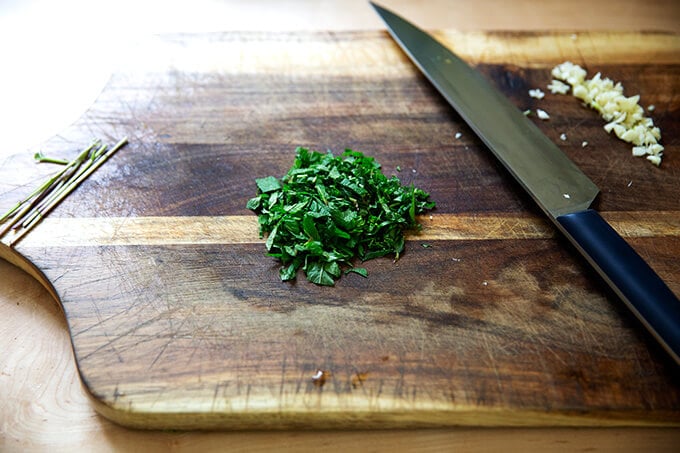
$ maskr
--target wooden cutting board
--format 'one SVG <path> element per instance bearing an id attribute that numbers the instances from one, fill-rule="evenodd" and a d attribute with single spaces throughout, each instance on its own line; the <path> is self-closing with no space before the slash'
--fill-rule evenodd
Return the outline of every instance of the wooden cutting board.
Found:
<path id="1" fill-rule="evenodd" d="M 125 426 L 158 428 L 318 428 L 442 426 L 545 426 L 680 425 L 679 370 L 551 225 L 454 112 L 440 98 L 384 32 L 272 34 L 242 33 L 161 36 L 140 43 L 121 63 L 97 101 L 77 123 L 39 148 L 46 154 L 71 158 L 95 136 L 111 143 L 126 135 L 130 142 L 12 249 L 1 243 L 0 256 L 31 272 L 60 300 L 71 332 L 78 369 L 98 411 Z M 552 115 L 549 121 L 534 120 L 603 190 L 596 207 L 657 271 L 677 295 L 680 290 L 680 36 L 665 34 L 458 33 L 444 30 L 436 35 L 490 78 L 522 109 L 542 108 Z M 320 150 L 352 148 L 376 157 L 385 172 L 429 191 L 438 208 L 422 219 L 423 232 L 409 236 L 404 255 L 396 262 L 388 258 L 365 262 L 370 276 L 346 275 L 332 288 L 315 286 L 300 278 L 293 284 L 279 282 L 277 263 L 266 255 L 254 215 L 244 207 L 256 190 L 254 178 L 286 173 L 298 145 Z M 666 154 L 660 169 L 630 154 L 630 146 L 605 133 L 601 119 L 570 96 L 548 95 L 540 101 L 529 97 L 527 90 L 548 85 L 552 66 L 568 59 L 623 83 L 628 95 L 638 93 L 662 131 Z M 0 209 L 6 210 L 55 168 L 32 162 L 33 149 L 9 157 L 0 167 Z M 312 379 L 322 369 L 323 380 Z"/>

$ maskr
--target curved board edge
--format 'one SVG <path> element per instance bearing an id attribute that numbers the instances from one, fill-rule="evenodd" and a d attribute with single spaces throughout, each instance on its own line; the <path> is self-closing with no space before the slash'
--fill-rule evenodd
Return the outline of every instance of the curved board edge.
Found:
<path id="1" fill-rule="evenodd" d="M 60 308 L 63 310 L 60 299 L 53 285 L 41 270 L 28 259 L 21 254 L 15 249 L 0 241 L 0 259 L 3 259 L 22 270 L 31 276 L 42 285 L 59 304 Z"/>
<path id="2" fill-rule="evenodd" d="M 452 428 L 458 427 L 511 428 L 595 428 L 603 429 L 620 428 L 679 428 L 680 424 L 675 420 L 660 414 L 655 418 L 646 420 L 634 411 L 628 414 L 614 414 L 604 411 L 583 412 L 579 411 L 557 411 L 550 413 L 538 410 L 518 410 L 503 408 L 462 407 L 451 409 L 423 409 L 415 411 L 387 410 L 376 412 L 367 412 L 347 410 L 327 411 L 297 411 L 286 413 L 266 409 L 249 413 L 216 411 L 176 411 L 171 413 L 155 410 L 151 407 L 134 407 L 121 401 L 111 404 L 89 392 L 87 397 L 98 414 L 115 423 L 132 429 L 259 431 L 302 430 L 421 429 Z"/>

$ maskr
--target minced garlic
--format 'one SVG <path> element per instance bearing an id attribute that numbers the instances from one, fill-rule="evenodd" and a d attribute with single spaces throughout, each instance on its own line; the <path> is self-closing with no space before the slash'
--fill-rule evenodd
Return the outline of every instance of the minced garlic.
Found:
<path id="1" fill-rule="evenodd" d="M 542 120 L 548 120 L 550 117 L 548 113 L 543 110 L 539 109 L 538 108 L 536 112 L 538 117 L 538 118 Z"/>
<path id="2" fill-rule="evenodd" d="M 567 94 L 570 88 L 571 87 L 567 84 L 559 80 L 553 79 L 549 85 L 547 87 L 550 91 L 551 93 L 556 94 Z"/>
<path id="3" fill-rule="evenodd" d="M 603 128 L 609 133 L 613 132 L 616 136 L 622 140 L 635 145 L 632 151 L 634 156 L 646 156 L 647 160 L 656 165 L 660 165 L 664 147 L 658 143 L 661 138 L 660 129 L 654 126 L 652 119 L 644 116 L 644 110 L 639 104 L 640 95 L 628 97 L 624 96 L 621 82 L 615 84 L 611 79 L 603 78 L 599 72 L 592 79 L 586 79 L 586 71 L 579 66 L 567 61 L 553 68 L 552 73 L 553 77 L 566 82 L 571 86 L 573 95 L 598 112 L 607 123 Z M 548 86 L 554 94 L 558 91 L 553 91 L 552 84 Z"/>
<path id="4" fill-rule="evenodd" d="M 528 91 L 531 98 L 532 97 L 538 99 L 542 99 L 545 95 L 545 94 L 542 90 L 538 89 L 532 89 Z"/>

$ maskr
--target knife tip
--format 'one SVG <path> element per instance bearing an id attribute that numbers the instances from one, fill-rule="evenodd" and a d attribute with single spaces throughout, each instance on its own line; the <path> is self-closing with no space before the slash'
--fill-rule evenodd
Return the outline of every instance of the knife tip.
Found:
<path id="1" fill-rule="evenodd" d="M 369 3 L 377 14 L 384 20 L 384 17 L 387 12 L 387 10 L 373 1 L 369 0 L 368 4 Z"/>

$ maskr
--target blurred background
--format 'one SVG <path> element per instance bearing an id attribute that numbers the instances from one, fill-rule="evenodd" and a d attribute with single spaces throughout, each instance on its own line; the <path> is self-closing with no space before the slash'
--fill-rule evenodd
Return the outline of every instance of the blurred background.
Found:
<path id="1" fill-rule="evenodd" d="M 0 156 L 12 154 L 45 141 L 76 120 L 94 100 L 105 84 L 117 61 L 125 56 L 125 50 L 144 34 L 236 30 L 262 30 L 283 31 L 306 30 L 377 29 L 382 25 L 365 0 L 343 0 L 341 8 L 334 0 L 288 0 L 284 9 L 277 0 L 191 0 L 119 0 L 115 2 L 96 0 L 0 0 L 0 129 L 2 133 Z M 621 0 L 613 11 L 609 3 L 586 0 L 509 1 L 505 0 L 434 0 L 428 1 L 386 0 L 378 3 L 396 10 L 428 28 L 443 28 L 499 30 L 526 29 L 552 30 L 605 29 L 629 29 L 631 21 L 638 24 L 637 30 L 659 30 L 680 31 L 680 0 L 657 0 L 653 1 Z M 578 22 L 563 19 L 572 16 L 577 10 Z"/>

